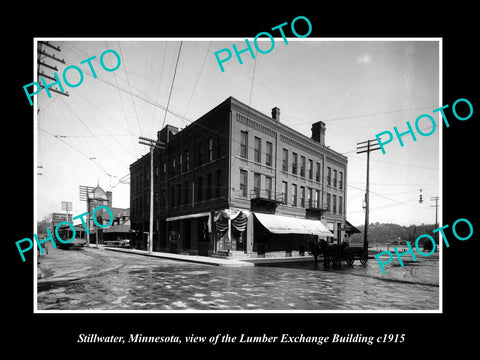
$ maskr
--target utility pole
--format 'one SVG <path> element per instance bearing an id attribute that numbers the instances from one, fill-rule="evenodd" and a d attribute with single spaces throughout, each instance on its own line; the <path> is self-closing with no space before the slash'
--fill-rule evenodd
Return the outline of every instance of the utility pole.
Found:
<path id="1" fill-rule="evenodd" d="M 380 148 L 376 139 L 374 140 L 368 140 L 363 142 L 357 143 L 357 154 L 367 152 L 367 163 L 366 182 L 365 205 L 365 216 L 364 237 L 364 251 L 368 253 L 368 236 L 369 214 L 369 174 L 370 152 L 372 151 L 379 150 Z"/>
<path id="2" fill-rule="evenodd" d="M 154 176 L 153 165 L 154 149 L 157 148 L 162 149 L 166 149 L 165 143 L 155 140 L 143 137 L 139 137 L 140 140 L 139 143 L 150 147 L 150 210 L 149 231 L 148 254 L 152 254 L 153 248 L 153 219 L 154 205 L 153 207 L 154 199 L 154 192 L 153 188 L 154 184 Z"/>
<path id="3" fill-rule="evenodd" d="M 60 59 L 55 56 L 55 54 L 50 54 L 43 50 L 47 47 L 56 51 L 61 52 L 60 47 L 55 46 L 51 44 L 47 41 L 39 41 L 37 49 L 37 64 L 39 65 L 37 69 L 37 77 L 41 76 L 49 79 L 53 81 L 57 81 L 56 78 L 46 74 L 42 71 L 40 73 L 40 65 L 54 71 L 58 71 L 57 67 L 41 61 L 43 58 L 47 57 L 63 64 L 65 64 L 64 59 Z M 69 96 L 68 92 L 63 92 L 54 88 L 48 90 L 65 96 Z M 39 77 L 36 81 L 40 84 Z M 43 88 L 45 86 L 39 85 Z"/>
<path id="4" fill-rule="evenodd" d="M 84 186 L 80 185 L 79 188 L 79 197 L 80 201 L 84 201 L 86 202 L 87 212 L 87 229 L 85 233 L 86 233 L 86 245 L 89 246 L 90 242 L 89 230 L 90 228 L 90 203 L 92 200 L 89 195 L 93 192 L 94 188 L 89 186 Z"/>
<path id="5" fill-rule="evenodd" d="M 436 208 L 435 217 L 435 228 L 438 229 L 438 206 L 439 196 L 435 196 L 430 198 L 431 201 L 435 201 L 435 205 L 430 205 L 430 207 L 434 207 Z M 438 232 L 435 232 L 435 240 L 437 244 L 438 242 Z"/>

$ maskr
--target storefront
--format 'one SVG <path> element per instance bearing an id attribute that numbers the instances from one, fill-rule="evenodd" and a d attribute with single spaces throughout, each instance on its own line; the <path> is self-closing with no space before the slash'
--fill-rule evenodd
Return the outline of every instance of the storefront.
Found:
<path id="1" fill-rule="evenodd" d="M 315 220 L 279 215 L 258 213 L 254 213 L 255 219 L 254 224 L 255 228 L 254 235 L 254 249 L 260 256 L 270 252 L 284 252 L 289 256 L 293 251 L 297 251 L 302 256 L 308 248 L 309 241 L 317 239 L 320 237 L 326 239 L 332 237 L 333 233 L 319 220 Z"/>
<path id="2" fill-rule="evenodd" d="M 214 216 L 215 244 L 215 252 L 228 252 L 232 251 L 243 252 L 249 252 L 249 248 L 248 244 L 251 242 L 248 233 L 248 228 L 249 218 L 251 218 L 251 213 L 249 210 L 241 209 L 243 210 L 230 208 L 215 212 Z"/>
<path id="3" fill-rule="evenodd" d="M 212 252 L 213 244 L 211 240 L 211 212 L 202 212 L 198 213 L 185 215 L 175 217 L 171 217 L 166 219 L 168 235 L 167 238 L 166 250 L 172 252 L 184 252 L 206 256 L 207 256 Z"/>

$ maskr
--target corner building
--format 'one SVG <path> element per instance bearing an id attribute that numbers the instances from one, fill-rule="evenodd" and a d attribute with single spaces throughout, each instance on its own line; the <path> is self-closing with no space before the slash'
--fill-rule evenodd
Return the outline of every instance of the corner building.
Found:
<path id="1" fill-rule="evenodd" d="M 316 236 L 332 242 L 341 242 L 349 225 L 346 219 L 346 194 L 347 158 L 325 146 L 325 124 L 320 121 L 313 124 L 311 139 L 280 122 L 280 109 L 273 107 L 271 117 L 261 113 L 233 98 L 229 98 L 182 130 L 169 125 L 157 133 L 158 140 L 165 144 L 165 149 L 154 149 L 154 202 L 153 251 L 179 252 L 202 255 L 229 256 L 264 256 L 304 254 L 309 240 Z M 130 203 L 133 247 L 147 249 L 150 203 L 150 152 L 130 165 L 131 190 Z"/>

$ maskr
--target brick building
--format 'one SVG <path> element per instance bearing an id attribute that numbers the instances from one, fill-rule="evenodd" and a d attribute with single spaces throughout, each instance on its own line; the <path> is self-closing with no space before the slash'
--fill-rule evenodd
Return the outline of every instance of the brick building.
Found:
<path id="1" fill-rule="evenodd" d="M 309 237 L 316 236 L 339 242 L 347 225 L 345 212 L 346 194 L 347 158 L 325 146 L 325 124 L 320 121 L 313 124 L 311 139 L 280 122 L 280 109 L 274 108 L 270 117 L 230 97 L 222 103 L 182 130 L 168 125 L 157 133 L 158 140 L 166 144 L 166 149 L 154 149 L 154 198 L 153 251 L 177 251 L 205 255 L 226 252 L 233 254 L 269 254 L 273 252 L 304 252 Z M 146 249 L 149 228 L 150 170 L 150 152 L 130 165 L 131 191 L 130 202 L 132 241 L 135 247 Z"/>

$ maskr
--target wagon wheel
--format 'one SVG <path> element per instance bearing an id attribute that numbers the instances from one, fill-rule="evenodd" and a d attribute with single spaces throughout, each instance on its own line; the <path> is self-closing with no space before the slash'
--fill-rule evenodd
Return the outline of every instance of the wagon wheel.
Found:
<path id="1" fill-rule="evenodd" d="M 324 255 L 324 268 L 328 269 L 330 266 L 330 258 L 326 255 Z"/>
<path id="2" fill-rule="evenodd" d="M 361 254 L 360 261 L 363 266 L 364 265 L 367 263 L 368 259 L 368 253 L 365 252 Z"/>
<path id="3" fill-rule="evenodd" d="M 346 262 L 349 267 L 352 267 L 354 262 L 355 258 L 354 254 L 349 252 L 350 253 L 347 253 L 345 258 Z"/>

